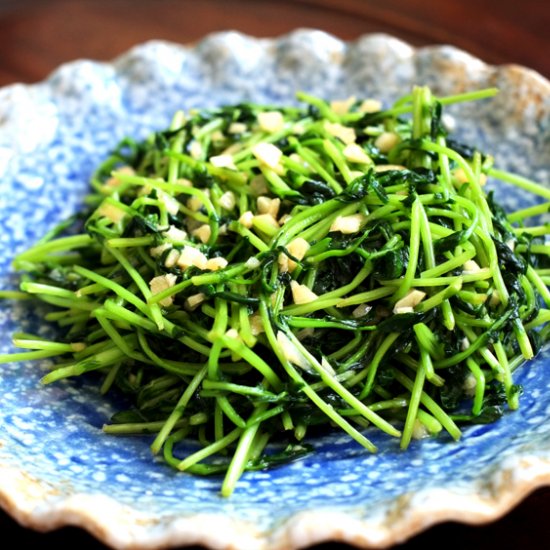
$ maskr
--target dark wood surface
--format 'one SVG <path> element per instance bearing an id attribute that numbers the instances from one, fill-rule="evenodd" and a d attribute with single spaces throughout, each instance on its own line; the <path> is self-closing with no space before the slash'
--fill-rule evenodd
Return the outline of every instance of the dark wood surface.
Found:
<path id="1" fill-rule="evenodd" d="M 550 1 L 541 0 L 96 0 L 0 0 L 0 86 L 18 82 L 32 83 L 44 78 L 61 63 L 81 58 L 109 60 L 136 44 L 149 39 L 163 39 L 184 43 L 194 42 L 211 32 L 234 29 L 258 36 L 276 36 L 300 27 L 319 28 L 349 40 L 369 32 L 386 32 L 416 45 L 451 43 L 493 64 L 515 63 L 525 65 L 550 78 Z M 481 526 L 469 526 L 456 523 L 444 523 L 431 528 L 395 548 L 401 550 L 426 548 L 504 550 L 511 548 L 530 550 L 547 550 L 550 546 L 550 488 L 541 488 L 528 497 L 500 520 Z M 105 547 L 82 530 L 70 527 L 43 535 L 21 527 L 6 514 L 0 511 L 0 528 L 3 548 L 11 548 L 10 539 L 16 541 L 13 545 L 31 548 L 41 546 L 100 550 Z M 315 549 L 329 549 L 328 544 Z"/>
<path id="2" fill-rule="evenodd" d="M 186 43 L 196 41 L 208 33 L 222 30 L 235 29 L 258 36 L 277 36 L 298 27 L 320 28 L 345 39 L 353 39 L 366 32 L 387 32 L 417 45 L 451 43 L 491 63 L 520 63 L 540 72 L 550 78 L 549 32 L 550 26 L 550 4 L 545 0 L 95 0 L 0 0 L 0 85 L 15 81 L 32 82 L 43 78 L 62 62 L 83 57 L 107 60 L 123 52 L 131 46 L 148 39 L 159 38 Z"/>

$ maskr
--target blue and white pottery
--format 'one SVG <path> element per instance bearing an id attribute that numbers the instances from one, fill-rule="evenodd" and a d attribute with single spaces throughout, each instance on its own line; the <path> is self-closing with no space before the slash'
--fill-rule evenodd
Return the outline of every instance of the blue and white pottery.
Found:
<path id="1" fill-rule="evenodd" d="M 516 382 L 524 386 L 520 408 L 493 424 L 466 428 L 459 443 L 444 437 L 416 441 L 403 453 L 394 441 L 371 435 L 381 451 L 374 456 L 339 432 L 313 441 L 315 452 L 298 461 L 271 470 L 245 473 L 231 498 L 219 496 L 220 479 L 179 474 L 151 455 L 148 438 L 106 436 L 100 429 L 116 409 L 116 402 L 99 395 L 97 379 L 71 380 L 45 387 L 38 383 L 48 363 L 19 363 L 0 366 L 0 505 L 23 524 L 43 531 L 65 525 L 80 525 L 114 548 L 152 549 L 187 544 L 256 550 L 293 549 L 333 539 L 364 547 L 383 547 L 399 542 L 439 521 L 485 522 L 503 514 L 534 488 L 550 483 L 550 351 L 546 351 L 517 371 Z M 387 35 L 366 35 L 349 44 L 318 30 L 300 30 L 275 39 L 259 39 L 233 32 L 214 34 L 191 47 L 161 42 L 141 44 L 111 63 L 79 61 L 60 66 L 46 81 L 32 86 L 14 85 L 0 89 L 0 289 L 17 289 L 18 279 L 10 266 L 11 259 L 62 219 L 79 209 L 93 169 L 123 136 L 143 137 L 168 125 L 175 110 L 248 101 L 293 104 L 300 89 L 329 99 L 379 98 L 386 106 L 417 84 L 428 84 L 437 96 L 496 86 L 501 92 L 493 99 L 450 107 L 458 137 L 494 155 L 497 165 L 550 184 L 550 83 L 533 71 L 515 66 L 493 67 L 451 46 L 416 49 Z M 0 300 L 0 353 L 12 352 L 11 336 L 16 330 L 46 332 L 52 328 L 39 324 L 40 314 L 23 302 Z M 516 188 L 498 188 L 497 194 L 507 207 L 527 203 Z"/>

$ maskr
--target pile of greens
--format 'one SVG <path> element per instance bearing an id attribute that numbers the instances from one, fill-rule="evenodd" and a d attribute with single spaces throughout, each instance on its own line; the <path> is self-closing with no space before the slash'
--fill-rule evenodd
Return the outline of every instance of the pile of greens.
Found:
<path id="1" fill-rule="evenodd" d="M 26 334 L 14 335 L 14 345 L 31 350 L 0 357 L 0 363 L 60 356 L 42 382 L 48 383 L 94 371 L 103 375 L 102 392 L 115 388 L 132 398 L 132 409 L 117 413 L 103 429 L 110 434 L 154 434 L 152 452 L 163 453 L 167 463 L 180 470 L 203 475 L 225 473 L 221 493 L 230 496 L 243 472 L 284 462 L 309 452 L 315 436 L 339 428 L 371 452 L 377 449 L 367 436 L 375 428 L 399 440 L 403 450 L 415 439 L 445 431 L 454 439 L 461 437 L 460 424 L 490 422 L 518 406 L 521 389 L 512 381 L 515 369 L 534 356 L 549 334 L 550 305 L 547 228 L 523 222 L 549 210 L 548 201 L 507 215 L 483 186 L 490 177 L 550 200 L 550 192 L 543 186 L 495 168 L 491 157 L 449 138 L 441 111 L 447 103 L 488 98 L 497 92 L 492 89 L 435 99 L 427 87 L 417 87 L 386 111 L 374 99 L 327 102 L 300 92 L 301 108 L 248 104 L 176 113 L 170 128 L 140 142 L 125 138 L 93 176 L 84 211 L 58 226 L 13 262 L 23 274 L 20 291 L 2 291 L 2 298 L 34 298 L 54 306 L 45 319 L 67 330 L 58 342 Z M 182 457 L 183 441 L 199 441 L 199 450 Z"/>

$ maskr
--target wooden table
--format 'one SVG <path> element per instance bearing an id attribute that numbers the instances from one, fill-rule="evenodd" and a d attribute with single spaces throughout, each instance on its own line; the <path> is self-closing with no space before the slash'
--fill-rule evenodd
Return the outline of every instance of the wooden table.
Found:
<path id="1" fill-rule="evenodd" d="M 353 39 L 367 32 L 386 32 L 417 45 L 449 43 L 462 48 L 490 63 L 516 63 L 528 66 L 550 78 L 549 32 L 550 26 L 550 4 L 543 0 L 332 0 L 110 0 L 0 0 L 0 86 L 16 82 L 35 82 L 44 78 L 61 63 L 84 57 L 107 61 L 136 44 L 153 38 L 185 43 L 196 41 L 208 33 L 221 30 L 234 29 L 259 36 L 275 36 L 299 27 L 320 28 L 344 39 Z M 499 521 L 480 527 L 446 523 L 432 528 L 396 548 L 403 550 L 432 547 L 502 550 L 509 548 L 523 548 L 531 550 L 548 550 L 550 530 L 550 488 L 543 488 L 534 493 Z M 47 534 L 39 534 L 21 527 L 0 511 L 0 530 L 3 540 L 16 540 L 18 546 L 35 547 L 39 545 L 99 549 L 106 548 L 82 530 L 70 528 Z"/>

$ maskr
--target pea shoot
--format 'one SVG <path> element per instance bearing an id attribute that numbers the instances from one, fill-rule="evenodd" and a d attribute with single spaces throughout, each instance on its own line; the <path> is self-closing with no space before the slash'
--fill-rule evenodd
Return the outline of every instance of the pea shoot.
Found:
<path id="1" fill-rule="evenodd" d="M 25 272 L 19 290 L 0 291 L 1 299 L 41 300 L 52 306 L 45 321 L 58 324 L 63 335 L 55 342 L 27 334 L 15 334 L 13 344 L 27 351 L 0 356 L 0 363 L 59 357 L 42 382 L 49 383 L 95 371 L 101 378 L 101 392 L 119 391 L 132 397 L 132 409 L 118 412 L 103 428 L 108 435 L 144 434 L 151 438 L 151 449 L 175 469 L 199 475 L 222 474 L 221 495 L 230 496 L 244 471 L 265 468 L 292 460 L 312 451 L 317 435 L 339 428 L 371 453 L 377 450 L 369 435 L 378 429 L 406 450 L 413 439 L 445 433 L 454 440 L 461 438 L 461 424 L 490 422 L 519 405 L 521 390 L 514 382 L 514 370 L 533 357 L 548 338 L 550 313 L 548 225 L 528 221 L 549 210 L 546 203 L 507 214 L 484 189 L 489 178 L 548 200 L 550 195 L 542 185 L 496 168 L 491 157 L 450 139 L 441 120 L 445 104 L 491 98 L 494 88 L 437 99 L 428 87 L 418 87 L 384 111 L 376 99 L 328 101 L 299 92 L 302 107 L 244 104 L 176 113 L 170 127 L 139 143 L 126 137 L 93 174 L 85 214 L 63 223 L 14 260 L 15 269 Z M 198 441 L 199 449 L 186 455 L 184 441 Z"/>

